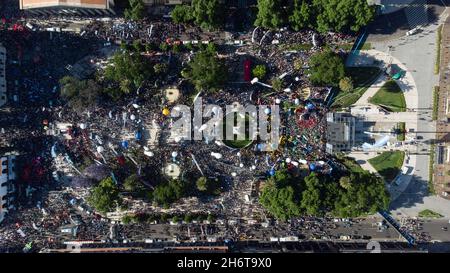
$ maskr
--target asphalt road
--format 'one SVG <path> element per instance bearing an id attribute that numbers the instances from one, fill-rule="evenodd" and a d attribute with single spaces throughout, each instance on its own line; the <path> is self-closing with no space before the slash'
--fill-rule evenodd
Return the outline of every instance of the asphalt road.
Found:
<path id="1" fill-rule="evenodd" d="M 417 128 L 418 133 L 417 136 L 422 136 L 423 140 L 421 144 L 417 146 L 418 153 L 424 149 L 429 150 L 429 143 L 435 139 L 436 125 L 431 119 L 432 115 L 433 87 L 438 84 L 438 76 L 434 74 L 434 64 L 436 57 L 436 41 L 437 29 L 439 25 L 445 19 L 446 13 L 445 11 L 440 20 L 433 23 L 424 28 L 422 32 L 408 37 L 404 36 L 398 39 L 390 40 L 385 42 L 371 43 L 377 50 L 388 52 L 403 63 L 412 74 L 418 90 L 419 98 L 418 110 L 421 112 L 419 116 Z M 417 155 L 417 160 L 414 177 L 408 187 L 401 196 L 391 204 L 393 215 L 415 217 L 419 211 L 426 209 L 432 209 L 442 214 L 447 217 L 450 217 L 450 204 L 444 204 L 445 200 L 435 196 L 428 196 L 427 183 L 429 179 L 429 156 L 426 154 Z"/>

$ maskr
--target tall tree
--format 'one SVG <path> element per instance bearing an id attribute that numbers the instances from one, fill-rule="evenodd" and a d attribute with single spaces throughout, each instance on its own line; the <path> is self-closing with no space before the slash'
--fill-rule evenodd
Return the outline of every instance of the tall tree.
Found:
<path id="1" fill-rule="evenodd" d="M 310 62 L 310 80 L 314 83 L 312 84 L 321 85 L 338 86 L 339 82 L 345 75 L 345 68 L 343 60 L 340 56 L 328 49 L 325 50 L 325 51 L 317 53 L 311 57 Z"/>
<path id="2" fill-rule="evenodd" d="M 176 5 L 174 9 L 172 10 L 171 15 L 172 20 L 176 23 L 189 23 L 194 20 L 193 14 L 193 10 L 191 6 L 187 5 Z"/>
<path id="3" fill-rule="evenodd" d="M 369 5 L 367 0 L 313 0 L 314 7 L 318 14 L 317 19 L 317 30 L 321 32 L 333 31 L 337 31 L 339 32 L 348 30 L 357 31 L 362 27 L 371 22 L 375 16 L 375 7 Z"/>
<path id="4" fill-rule="evenodd" d="M 305 178 L 306 189 L 304 190 L 302 194 L 301 207 L 305 210 L 307 214 L 312 215 L 321 215 L 322 213 L 321 187 L 320 182 L 321 182 L 314 172 Z"/>
<path id="5" fill-rule="evenodd" d="M 192 15 L 194 19 L 196 24 L 203 28 L 208 29 L 216 29 L 220 28 L 223 24 L 224 18 L 223 16 L 224 12 L 224 8 L 219 0 L 192 0 Z"/>
<path id="6" fill-rule="evenodd" d="M 129 8 L 126 9 L 124 13 L 126 19 L 133 20 L 140 20 L 144 18 L 146 14 L 146 9 L 143 0 L 129 0 Z"/>
<path id="7" fill-rule="evenodd" d="M 254 21 L 255 26 L 260 26 L 265 28 L 274 29 L 279 28 L 284 22 L 283 17 L 283 13 L 282 0 L 258 0 L 258 11 L 256 20 Z"/>
<path id="8" fill-rule="evenodd" d="M 311 21 L 312 14 L 312 10 L 310 9 L 308 0 L 294 0 L 294 4 L 293 11 L 289 19 L 291 26 L 294 30 L 298 31 L 305 28 L 310 26 L 311 24 L 310 19 Z"/>
<path id="9" fill-rule="evenodd" d="M 279 188 L 278 189 L 273 180 L 269 180 L 264 188 L 262 192 L 259 200 L 262 205 L 275 217 L 282 220 L 286 220 L 300 215 L 300 210 L 297 201 L 295 197 L 295 191 L 293 187 L 289 186 Z"/>
<path id="10" fill-rule="evenodd" d="M 98 211 L 104 213 L 111 211 L 115 209 L 117 205 L 119 205 L 121 200 L 119 195 L 119 191 L 117 186 L 111 177 L 108 177 L 100 182 L 97 186 L 92 189 L 89 196 L 87 200 L 90 205 L 94 207 Z"/>
<path id="11" fill-rule="evenodd" d="M 210 91 L 214 91 L 225 83 L 227 79 L 228 72 L 226 67 L 222 60 L 218 59 L 215 53 L 208 50 L 203 50 L 195 55 L 191 62 L 188 64 L 189 68 L 187 72 L 182 74 L 186 77 L 190 79 L 195 86 L 197 90 Z"/>

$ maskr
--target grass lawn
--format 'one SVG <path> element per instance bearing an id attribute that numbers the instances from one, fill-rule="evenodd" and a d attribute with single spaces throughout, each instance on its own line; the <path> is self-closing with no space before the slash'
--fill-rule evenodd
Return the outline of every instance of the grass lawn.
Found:
<path id="1" fill-rule="evenodd" d="M 397 140 L 400 141 L 405 141 L 406 127 L 406 126 L 405 122 L 399 122 L 397 126 Z"/>
<path id="2" fill-rule="evenodd" d="M 396 82 L 392 80 L 390 80 L 383 85 L 380 89 L 369 101 L 371 103 L 382 106 L 388 109 L 393 112 L 406 112 L 406 103 L 404 95 L 402 91 Z"/>
<path id="3" fill-rule="evenodd" d="M 402 151 L 396 151 L 392 152 L 384 152 L 376 157 L 368 160 L 368 161 L 377 171 L 387 182 L 391 182 L 395 178 L 399 172 L 403 164 L 405 153 Z"/>
<path id="4" fill-rule="evenodd" d="M 440 214 L 431 210 L 427 209 L 422 211 L 421 210 L 418 214 L 418 217 L 425 218 L 441 218 L 444 216 Z"/>
<path id="5" fill-rule="evenodd" d="M 352 173 L 361 173 L 366 171 L 352 158 L 348 157 L 347 157 L 343 155 L 339 154 L 336 155 L 336 156 L 339 161 L 348 168 L 348 170 Z"/>
<path id="6" fill-rule="evenodd" d="M 440 87 L 439 86 L 435 86 L 433 92 L 433 107 L 432 118 L 433 120 L 437 120 L 438 116 L 439 96 Z"/>
<path id="7" fill-rule="evenodd" d="M 346 67 L 346 75 L 351 78 L 353 82 L 354 88 L 351 92 L 346 92 L 340 91 L 334 100 L 332 107 L 335 108 L 344 108 L 349 106 L 355 103 L 378 77 L 382 71 L 377 67 Z"/>

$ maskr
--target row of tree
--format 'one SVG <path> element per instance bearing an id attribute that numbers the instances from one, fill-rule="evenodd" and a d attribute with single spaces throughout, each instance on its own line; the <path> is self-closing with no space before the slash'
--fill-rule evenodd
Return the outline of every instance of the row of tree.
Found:
<path id="1" fill-rule="evenodd" d="M 224 22 L 224 7 L 220 0 L 192 0 L 191 5 L 177 5 L 172 12 L 171 15 L 172 18 L 175 23 L 186 23 L 188 24 L 193 23 L 203 28 L 208 30 L 217 29 L 222 27 Z"/>
<path id="2" fill-rule="evenodd" d="M 292 1 L 278 0 L 258 0 L 258 11 L 254 25 L 274 29 L 288 25 L 297 31 L 307 28 L 315 29 L 320 32 L 335 31 L 339 32 L 344 31 L 356 31 L 365 26 L 373 20 L 376 14 L 376 7 L 368 4 L 368 0 L 296 0 Z M 206 29 L 213 29 L 222 28 L 224 21 L 224 8 L 219 0 L 193 0 L 191 5 L 179 5 L 175 7 L 171 14 L 173 20 L 177 23 L 193 23 Z"/>
<path id="3" fill-rule="evenodd" d="M 176 223 L 183 221 L 186 223 L 190 223 L 194 221 L 202 222 L 206 220 L 210 222 L 215 221 L 215 215 L 211 214 L 199 213 L 195 213 L 177 214 L 173 215 L 169 214 L 157 214 L 137 213 L 139 214 L 126 215 L 122 217 L 122 224 L 141 223 L 155 223 L 153 222 L 167 223 L 169 220 Z"/>
<path id="4" fill-rule="evenodd" d="M 303 215 L 319 216 L 330 215 L 341 217 L 356 217 L 367 213 L 371 214 L 375 213 L 379 210 L 387 208 L 390 201 L 389 195 L 382 180 L 378 177 L 367 172 L 363 172 L 353 173 L 348 176 L 342 176 L 339 180 L 329 176 L 320 175 L 313 173 L 303 179 L 295 178 L 285 171 L 282 171 L 267 180 L 260 197 L 260 203 L 275 217 L 282 220 L 286 220 Z"/>
<path id="5" fill-rule="evenodd" d="M 286 4 L 284 0 L 258 0 L 258 12 L 255 25 L 267 28 L 274 29 L 287 25 L 291 26 L 296 31 L 306 28 L 310 28 L 315 29 L 320 32 L 335 31 L 339 32 L 351 30 L 356 31 L 365 26 L 373 20 L 376 14 L 376 7 L 369 5 L 367 0 L 298 0 L 290 1 Z"/>

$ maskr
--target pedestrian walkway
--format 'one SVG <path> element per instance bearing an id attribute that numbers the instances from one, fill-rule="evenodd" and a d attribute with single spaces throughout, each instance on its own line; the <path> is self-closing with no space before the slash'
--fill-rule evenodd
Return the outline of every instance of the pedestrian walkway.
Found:
<path id="1" fill-rule="evenodd" d="M 369 102 L 370 98 L 373 97 L 386 82 L 387 81 L 387 77 L 383 72 L 380 76 L 366 91 L 358 100 L 354 105 L 361 106 L 370 106 L 377 107 Z"/>
<path id="2" fill-rule="evenodd" d="M 413 76 L 406 66 L 396 58 L 387 53 L 376 50 L 367 50 L 365 51 L 361 51 L 360 55 L 356 58 L 352 66 L 378 66 L 383 69 L 390 65 L 399 69 L 405 72 L 404 76 L 396 82 L 404 93 L 406 104 L 407 102 L 407 108 L 412 109 L 418 109 L 418 91 Z M 381 87 L 387 80 L 387 76 L 382 75 L 365 93 L 356 103 L 358 105 L 370 105 L 368 101 Z"/>

